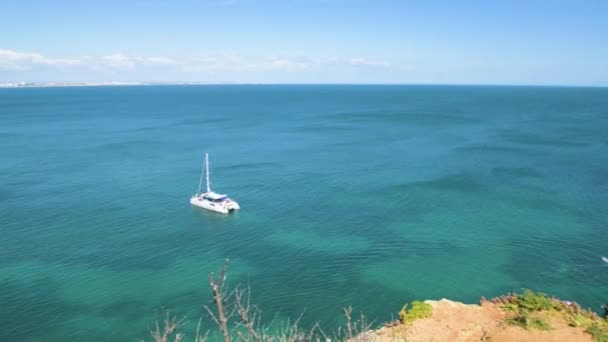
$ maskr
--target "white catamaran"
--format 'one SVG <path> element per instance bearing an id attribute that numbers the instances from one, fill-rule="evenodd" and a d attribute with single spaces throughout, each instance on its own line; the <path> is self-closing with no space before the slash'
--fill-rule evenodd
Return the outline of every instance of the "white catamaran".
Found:
<path id="1" fill-rule="evenodd" d="M 208 153 L 205 153 L 205 163 L 201 174 L 197 193 L 191 197 L 190 202 L 192 205 L 212 211 L 227 214 L 235 210 L 239 210 L 240 208 L 239 204 L 231 199 L 225 194 L 218 194 L 210 190 L 209 168 Z M 205 174 L 206 182 L 206 192 L 201 194 L 201 189 L 203 176 L 203 172 Z"/>

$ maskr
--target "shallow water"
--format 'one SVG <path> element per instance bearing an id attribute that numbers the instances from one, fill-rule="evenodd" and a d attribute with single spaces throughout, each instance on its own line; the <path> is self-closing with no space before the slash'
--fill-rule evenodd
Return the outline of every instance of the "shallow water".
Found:
<path id="1" fill-rule="evenodd" d="M 217 270 L 225 257 L 231 257 L 229 283 L 252 284 L 253 300 L 263 308 L 266 319 L 303 316 L 304 325 L 319 321 L 329 330 L 340 322 L 340 307 L 350 305 L 378 322 L 392 318 L 406 300 L 444 298 L 470 302 L 527 287 L 576 301 L 595 310 L 608 301 L 608 264 L 602 263 L 608 243 L 608 88 L 409 86 L 154 86 L 124 87 L 0 89 L 0 304 L 0 341 L 134 341 L 149 337 L 147 330 L 161 306 L 196 320 L 208 298 L 206 272 Z M 243 208 L 236 215 L 222 216 L 193 208 L 187 203 L 197 184 L 204 151 L 210 151 L 213 189 L 230 194 Z"/>

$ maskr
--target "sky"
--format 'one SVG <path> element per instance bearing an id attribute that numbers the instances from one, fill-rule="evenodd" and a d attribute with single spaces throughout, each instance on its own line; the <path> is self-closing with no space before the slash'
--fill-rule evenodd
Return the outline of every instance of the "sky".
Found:
<path id="1" fill-rule="evenodd" d="M 425 1 L 387 0 L 145 0 L 65 1 L 1 0 L 0 5 L 0 83 L 17 82 L 190 82 L 217 83 L 302 83 L 497 84 L 608 86 L 608 0 L 494 0 L 429 0 Z"/>

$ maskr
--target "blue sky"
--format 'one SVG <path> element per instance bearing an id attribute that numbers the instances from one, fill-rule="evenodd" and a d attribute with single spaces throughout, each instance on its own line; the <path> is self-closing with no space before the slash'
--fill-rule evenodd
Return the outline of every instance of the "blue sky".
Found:
<path id="1" fill-rule="evenodd" d="M 353 83 L 500 84 L 608 85 L 608 0 L 455 1 L 315 0 L 237 0 L 61 1 L 2 0 L 0 4 L 0 83 L 25 81 L 58 82 L 98 81 L 140 82 Z"/>

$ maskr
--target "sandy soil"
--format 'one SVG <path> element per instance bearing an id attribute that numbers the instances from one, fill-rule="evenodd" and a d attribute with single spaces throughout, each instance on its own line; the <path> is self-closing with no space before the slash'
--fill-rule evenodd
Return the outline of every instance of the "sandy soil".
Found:
<path id="1" fill-rule="evenodd" d="M 401 341 L 414 342 L 449 341 L 484 341 L 501 342 L 528 341 L 541 342 L 558 341 L 562 342 L 573 341 L 592 341 L 591 336 L 585 333 L 582 329 L 568 326 L 567 322 L 562 318 L 548 313 L 541 317 L 550 323 L 553 329 L 549 331 L 533 330 L 527 330 L 519 327 L 506 325 L 503 321 L 507 315 L 498 304 L 484 302 L 480 305 L 468 305 L 443 299 L 439 301 L 424 301 L 432 306 L 433 312 L 430 318 L 416 320 L 408 326 L 398 325 L 391 327 L 385 327 L 366 334 L 363 340 L 371 342 L 397 342 Z"/>

